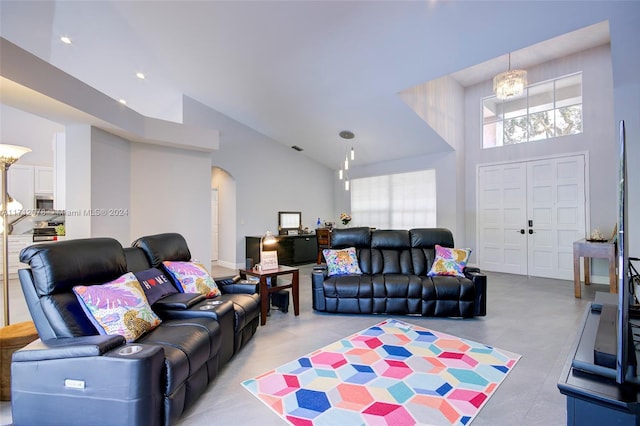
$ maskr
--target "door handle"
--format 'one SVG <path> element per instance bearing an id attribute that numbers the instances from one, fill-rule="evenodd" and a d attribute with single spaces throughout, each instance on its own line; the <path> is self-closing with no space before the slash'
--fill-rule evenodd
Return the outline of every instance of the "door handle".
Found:
<path id="1" fill-rule="evenodd" d="M 525 230 L 523 229 L 518 230 L 520 231 L 516 230 L 515 232 L 517 232 L 521 234 L 525 234 Z"/>
<path id="2" fill-rule="evenodd" d="M 529 229 L 528 232 L 530 234 L 534 234 L 532 233 L 536 232 L 531 229 Z"/>

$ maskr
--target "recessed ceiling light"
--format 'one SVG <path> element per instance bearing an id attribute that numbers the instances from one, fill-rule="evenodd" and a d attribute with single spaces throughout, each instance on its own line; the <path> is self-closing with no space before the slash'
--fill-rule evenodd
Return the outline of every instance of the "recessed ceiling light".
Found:
<path id="1" fill-rule="evenodd" d="M 145 74 L 141 72 L 137 72 L 136 75 L 139 79 L 145 79 Z"/>
<path id="2" fill-rule="evenodd" d="M 127 103 L 125 99 L 120 99 L 119 102 L 120 103 L 124 105 L 126 105 L 126 103 Z"/>
<path id="3" fill-rule="evenodd" d="M 72 42 L 70 38 L 71 37 L 65 36 L 61 36 L 60 39 L 63 43 L 67 44 L 71 44 Z"/>

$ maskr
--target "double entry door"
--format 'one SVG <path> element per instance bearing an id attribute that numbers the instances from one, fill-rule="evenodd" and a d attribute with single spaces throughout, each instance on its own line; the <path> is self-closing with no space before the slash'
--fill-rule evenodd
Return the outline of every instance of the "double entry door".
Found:
<path id="1" fill-rule="evenodd" d="M 480 267 L 484 270 L 569 280 L 573 279 L 573 242 L 585 236 L 586 209 L 585 184 L 585 154 L 514 163 L 478 166 L 478 213 L 477 218 L 478 240 L 478 260 Z"/>

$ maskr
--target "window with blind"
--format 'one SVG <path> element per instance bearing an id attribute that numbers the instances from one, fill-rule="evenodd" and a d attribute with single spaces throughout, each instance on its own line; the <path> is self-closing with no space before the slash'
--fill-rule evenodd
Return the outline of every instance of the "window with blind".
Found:
<path id="1" fill-rule="evenodd" d="M 421 171 L 356 179 L 351 180 L 351 213 L 354 226 L 367 226 L 382 229 L 405 229 L 431 227 L 436 227 L 436 174 L 434 169 Z"/>

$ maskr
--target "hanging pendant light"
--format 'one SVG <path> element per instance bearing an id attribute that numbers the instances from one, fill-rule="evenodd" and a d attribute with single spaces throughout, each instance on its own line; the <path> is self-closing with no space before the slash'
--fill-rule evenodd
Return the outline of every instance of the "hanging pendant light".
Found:
<path id="1" fill-rule="evenodd" d="M 353 146 L 351 146 L 350 150 L 346 150 L 344 162 L 342 162 L 339 171 L 338 176 L 340 180 L 344 179 L 344 183 L 345 191 L 349 191 L 350 184 L 349 183 L 349 172 L 350 162 L 353 162 L 355 159 L 355 150 Z M 339 131 L 339 135 L 342 139 L 349 140 L 353 139 L 355 136 L 353 132 L 347 130 Z"/>
<path id="2" fill-rule="evenodd" d="M 527 71 L 520 69 L 511 69 L 511 65 L 510 52 L 509 55 L 509 59 L 508 70 L 495 76 L 493 80 L 493 89 L 498 99 L 505 100 L 520 96 L 524 91 L 524 89 L 527 85 Z"/>

